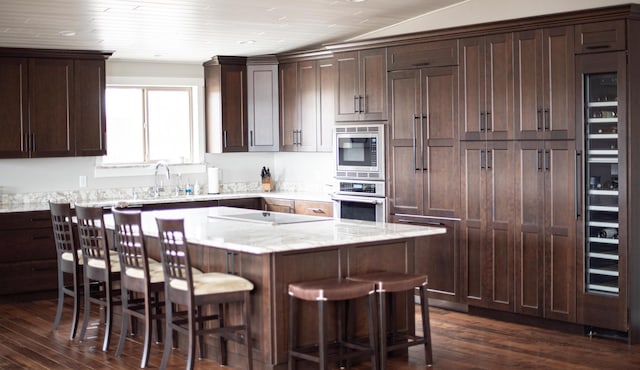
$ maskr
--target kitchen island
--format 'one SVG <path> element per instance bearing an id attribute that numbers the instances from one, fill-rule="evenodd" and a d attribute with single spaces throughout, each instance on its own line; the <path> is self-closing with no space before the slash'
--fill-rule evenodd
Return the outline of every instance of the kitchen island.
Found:
<path id="1" fill-rule="evenodd" d="M 156 218 L 183 218 L 193 264 L 201 270 L 234 273 L 251 280 L 255 286 L 252 302 L 252 345 L 254 349 L 254 364 L 256 369 L 285 369 L 287 360 L 288 301 L 287 288 L 289 283 L 330 277 L 346 277 L 350 275 L 385 270 L 401 272 L 413 272 L 414 239 L 444 233 L 446 229 L 437 227 L 421 227 L 401 224 L 379 223 L 267 212 L 227 207 L 208 207 L 187 209 L 148 211 L 142 212 L 142 225 L 151 255 L 159 258 L 158 251 Z M 414 326 L 413 296 L 397 301 L 396 326 L 412 330 Z M 309 318 L 298 340 L 312 343 L 316 337 L 313 305 L 302 305 L 304 317 Z M 355 327 L 358 333 L 364 333 L 366 327 L 365 302 L 358 302 Z M 231 366 L 244 364 L 241 347 L 229 343 L 229 362 Z M 231 309 L 227 315 L 227 321 L 241 320 L 239 311 Z M 105 223 L 108 229 L 113 229 L 113 217 L 105 214 Z M 208 354 L 216 356 L 218 352 L 211 350 Z M 210 340 L 209 344 L 214 347 L 218 344 Z"/>

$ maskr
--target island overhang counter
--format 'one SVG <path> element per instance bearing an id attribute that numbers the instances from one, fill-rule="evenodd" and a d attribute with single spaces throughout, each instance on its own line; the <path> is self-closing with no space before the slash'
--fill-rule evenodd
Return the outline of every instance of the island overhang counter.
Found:
<path id="1" fill-rule="evenodd" d="M 254 369 L 285 369 L 287 361 L 288 300 L 287 289 L 288 283 L 332 277 L 341 277 L 383 270 L 409 273 L 414 271 L 415 239 L 445 233 L 446 228 L 349 220 L 277 213 L 226 207 L 209 207 L 142 212 L 142 228 L 150 255 L 159 259 L 156 218 L 183 218 L 193 266 L 201 270 L 234 273 L 251 280 L 255 288 L 252 294 L 252 344 L 254 352 Z M 400 328 L 414 329 L 413 297 L 407 294 L 406 299 L 397 299 L 395 323 Z M 301 310 L 308 323 L 299 335 L 299 341 L 312 343 L 317 339 L 313 305 L 302 305 Z M 357 333 L 366 332 L 365 301 L 356 304 L 355 328 Z M 242 358 L 243 348 L 229 342 L 229 365 L 243 366 L 246 360 Z M 226 320 L 230 322 L 241 321 L 240 310 L 229 307 Z M 105 227 L 114 229 L 113 216 L 105 214 Z M 218 350 L 210 350 L 209 356 L 218 356 Z M 217 341 L 208 340 L 207 344 L 218 347 Z"/>

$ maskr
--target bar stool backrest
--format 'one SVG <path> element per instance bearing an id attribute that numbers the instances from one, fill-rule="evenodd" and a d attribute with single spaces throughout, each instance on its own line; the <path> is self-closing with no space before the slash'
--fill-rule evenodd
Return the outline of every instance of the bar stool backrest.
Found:
<path id="1" fill-rule="evenodd" d="M 111 267 L 109 251 L 103 217 L 103 209 L 100 207 L 87 207 L 76 205 L 76 211 L 78 227 L 78 237 L 84 258 L 87 260 L 87 265 L 91 266 L 91 259 L 103 261 L 107 273 L 111 274 Z"/>
<path id="2" fill-rule="evenodd" d="M 190 258 L 186 239 L 184 231 L 184 224 L 183 219 L 157 219 L 162 262 L 165 276 L 165 282 L 168 294 L 172 296 L 176 294 L 181 295 L 183 299 L 192 296 L 193 286 L 193 277 Z M 176 293 L 174 287 L 181 288 Z"/>
<path id="3" fill-rule="evenodd" d="M 147 252 L 141 225 L 141 211 L 122 210 L 112 209 L 115 223 L 116 243 L 119 255 L 123 280 L 140 279 L 144 279 L 145 285 L 150 282 L 149 264 L 147 257 Z"/>
<path id="4" fill-rule="evenodd" d="M 63 270 L 69 272 L 75 270 L 79 264 L 78 251 L 77 247 L 75 243 L 73 228 L 73 220 L 74 212 L 69 203 L 58 203 L 50 202 L 50 207 L 52 223 L 58 261 Z"/>

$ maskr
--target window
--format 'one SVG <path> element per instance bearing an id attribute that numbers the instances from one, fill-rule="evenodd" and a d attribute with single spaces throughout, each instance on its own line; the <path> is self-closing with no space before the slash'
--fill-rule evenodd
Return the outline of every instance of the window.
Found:
<path id="1" fill-rule="evenodd" d="M 193 87 L 151 87 L 129 86 L 108 86 L 106 90 L 107 138 L 107 155 L 103 157 L 102 164 L 134 164 L 154 162 L 164 160 L 170 163 L 192 163 L 194 159 L 193 140 Z"/>

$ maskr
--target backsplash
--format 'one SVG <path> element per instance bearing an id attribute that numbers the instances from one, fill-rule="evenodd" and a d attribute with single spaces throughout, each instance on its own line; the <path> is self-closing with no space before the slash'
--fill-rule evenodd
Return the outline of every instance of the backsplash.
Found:
<path id="1" fill-rule="evenodd" d="M 51 200 L 75 202 L 91 202 L 98 201 L 121 200 L 149 199 L 154 197 L 153 192 L 153 186 L 135 187 L 104 189 L 87 189 L 67 191 L 35 192 L 31 192 L 11 194 L 2 194 L 0 200 L 0 204 L 6 205 L 9 204 L 46 203 Z M 304 183 L 280 182 L 276 181 L 274 191 L 291 193 L 292 192 L 319 194 L 327 194 L 330 190 L 330 186 L 326 184 Z M 234 183 L 225 183 L 221 184 L 221 194 L 246 193 L 262 193 L 261 182 L 236 182 Z M 194 190 L 194 194 L 204 194 L 207 188 L 206 184 L 202 184 L 199 191 Z M 175 192 L 168 190 L 160 194 L 163 197 L 170 197 L 175 195 Z"/>

